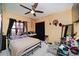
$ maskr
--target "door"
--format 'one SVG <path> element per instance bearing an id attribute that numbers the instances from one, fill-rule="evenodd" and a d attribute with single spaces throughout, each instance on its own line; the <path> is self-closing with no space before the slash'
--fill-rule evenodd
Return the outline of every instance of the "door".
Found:
<path id="1" fill-rule="evenodd" d="M 43 41 L 45 40 L 45 23 L 43 22 L 39 22 L 41 23 L 36 23 L 36 28 L 37 38 L 38 38 Z"/>

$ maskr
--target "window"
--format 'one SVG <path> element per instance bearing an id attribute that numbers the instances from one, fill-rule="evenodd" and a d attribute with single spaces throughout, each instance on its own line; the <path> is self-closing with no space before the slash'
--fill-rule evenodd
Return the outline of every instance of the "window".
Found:
<path id="1" fill-rule="evenodd" d="M 17 31 L 17 35 L 21 34 L 22 32 L 23 34 L 23 23 L 22 22 L 18 22 L 16 23 Z"/>
<path id="2" fill-rule="evenodd" d="M 14 23 L 11 30 L 11 35 L 19 35 L 23 33 L 23 22 L 14 22 Z"/>

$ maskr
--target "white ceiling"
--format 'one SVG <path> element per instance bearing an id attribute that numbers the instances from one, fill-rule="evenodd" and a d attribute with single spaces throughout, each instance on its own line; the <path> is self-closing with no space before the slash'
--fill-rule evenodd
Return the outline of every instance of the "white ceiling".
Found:
<path id="1" fill-rule="evenodd" d="M 53 13 L 61 11 L 72 8 L 73 3 L 72 5 L 72 3 L 39 3 L 36 9 L 39 10 L 41 10 L 45 12 L 43 14 L 39 13 L 35 13 L 37 14 L 37 17 L 45 16 L 49 14 L 55 12 Z M 20 4 L 24 5 L 30 8 L 32 7 L 30 6 L 34 3 L 24 3 L 26 4 L 20 3 L 9 3 L 7 4 L 6 5 L 7 9 L 12 12 L 16 12 L 15 13 L 17 12 L 21 15 L 33 17 L 33 16 L 34 15 L 30 14 L 25 15 L 24 13 L 30 11 L 24 8 L 19 5 Z"/>

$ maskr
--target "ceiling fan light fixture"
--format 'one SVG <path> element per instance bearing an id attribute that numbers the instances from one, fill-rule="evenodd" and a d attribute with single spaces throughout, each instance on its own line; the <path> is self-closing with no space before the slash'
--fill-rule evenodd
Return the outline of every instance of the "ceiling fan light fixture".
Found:
<path id="1" fill-rule="evenodd" d="M 34 14 L 35 13 L 32 9 L 31 13 Z"/>
<path id="2" fill-rule="evenodd" d="M 25 13 L 25 15 L 30 13 L 35 16 L 36 16 L 36 13 L 43 13 L 43 11 L 36 10 L 36 9 L 38 5 L 38 3 L 34 3 L 31 7 L 33 7 L 31 9 L 25 6 L 20 4 L 20 6 L 28 10 L 29 10 L 29 11 Z"/>

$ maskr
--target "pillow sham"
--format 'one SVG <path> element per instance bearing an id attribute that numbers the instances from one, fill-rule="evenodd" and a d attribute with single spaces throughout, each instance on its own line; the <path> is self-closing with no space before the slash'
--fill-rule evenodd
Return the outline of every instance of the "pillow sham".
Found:
<path id="1" fill-rule="evenodd" d="M 27 37 L 27 35 L 23 35 L 19 36 L 20 35 L 16 35 L 14 36 L 10 36 L 10 39 L 16 40 L 14 39 L 20 39 L 26 37 Z"/>

